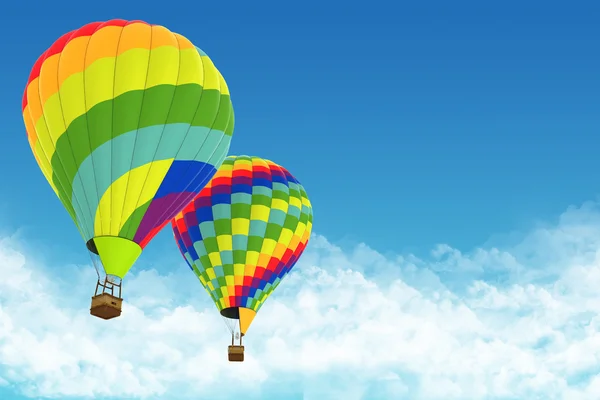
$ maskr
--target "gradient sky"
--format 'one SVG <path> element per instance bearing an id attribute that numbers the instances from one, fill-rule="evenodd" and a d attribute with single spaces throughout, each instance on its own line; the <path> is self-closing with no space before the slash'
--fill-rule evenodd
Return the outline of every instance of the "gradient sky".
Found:
<path id="1" fill-rule="evenodd" d="M 6 232 L 18 231 L 49 262 L 87 263 L 87 253 L 73 223 L 41 174 L 28 146 L 20 109 L 22 92 L 35 59 L 62 34 L 91 21 L 115 18 L 140 19 L 165 26 L 187 37 L 210 56 L 229 84 L 237 119 L 230 153 L 254 155 L 271 159 L 289 169 L 305 185 L 315 210 L 314 231 L 336 244 L 348 246 L 367 241 L 372 248 L 384 254 L 411 252 L 420 256 L 440 242 L 466 250 L 485 242 L 504 243 L 515 239 L 498 233 L 529 228 L 558 216 L 567 206 L 595 198 L 600 187 L 600 139 L 600 2 L 510 1 L 412 2 L 374 1 L 354 3 L 304 1 L 293 6 L 277 2 L 170 2 L 60 1 L 41 4 L 9 2 L 0 29 L 3 39 L 2 84 L 0 118 L 4 122 L 0 142 L 1 229 Z M 167 228 L 149 246 L 140 260 L 162 271 L 167 267 L 160 261 L 180 256 Z M 0 398 L 6 399 L 6 389 L 0 389 Z"/>

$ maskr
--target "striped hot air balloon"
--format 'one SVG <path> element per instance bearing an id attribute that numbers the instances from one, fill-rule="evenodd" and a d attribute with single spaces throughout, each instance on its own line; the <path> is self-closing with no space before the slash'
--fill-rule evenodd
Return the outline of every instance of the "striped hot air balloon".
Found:
<path id="1" fill-rule="evenodd" d="M 312 207 L 304 188 L 286 169 L 270 161 L 255 157 L 239 156 L 227 158 L 213 178 L 193 201 L 182 210 L 172 221 L 174 236 L 181 252 L 190 267 L 211 297 L 223 317 L 225 317 L 232 334 L 232 344 L 229 348 L 229 361 L 243 361 L 244 346 L 235 344 L 234 337 L 236 333 L 245 335 L 256 314 L 269 296 L 296 263 L 307 245 L 312 228 Z"/>
<path id="2" fill-rule="evenodd" d="M 149 242 L 208 182 L 226 157 L 234 127 L 234 115 L 227 84 L 208 56 L 183 36 L 160 26 L 138 21 L 112 20 L 92 23 L 64 35 L 42 54 L 33 67 L 23 97 L 22 109 L 29 142 L 39 167 L 73 220 L 91 252 L 97 255 L 108 278 L 99 283 L 103 292 L 114 283 L 118 283 L 119 293 L 114 299 L 103 296 L 94 315 L 108 318 L 120 315 L 120 282 Z"/>

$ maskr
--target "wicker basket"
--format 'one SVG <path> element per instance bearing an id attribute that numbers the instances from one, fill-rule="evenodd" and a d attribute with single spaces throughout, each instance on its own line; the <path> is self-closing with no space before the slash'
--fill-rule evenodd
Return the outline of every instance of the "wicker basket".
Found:
<path id="1" fill-rule="evenodd" d="M 92 297 L 90 313 L 92 315 L 106 320 L 114 318 L 120 316 L 122 311 L 122 299 L 107 293 L 103 293 Z"/>
<path id="2" fill-rule="evenodd" d="M 244 360 L 244 346 L 243 346 L 232 345 L 228 346 L 228 353 L 229 361 L 232 362 L 243 362 Z"/>

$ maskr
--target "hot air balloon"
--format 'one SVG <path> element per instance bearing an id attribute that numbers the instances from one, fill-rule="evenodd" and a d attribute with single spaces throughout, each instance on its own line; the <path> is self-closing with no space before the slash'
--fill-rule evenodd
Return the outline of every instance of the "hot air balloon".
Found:
<path id="1" fill-rule="evenodd" d="M 232 341 L 229 347 L 229 361 L 244 361 L 244 349 L 242 340 L 257 313 L 269 296 L 295 264 L 307 245 L 312 227 L 312 206 L 302 185 L 284 168 L 270 161 L 255 157 L 239 156 L 226 158 L 216 174 L 196 198 L 177 215 L 171 223 L 179 249 L 190 267 L 211 297 L 221 314 L 225 318 L 232 335 Z"/>
<path id="2" fill-rule="evenodd" d="M 95 261 L 98 273 L 98 279 L 90 313 L 105 320 L 121 315 L 121 281 L 148 243 L 208 182 L 226 157 L 234 127 L 234 116 L 227 84 L 208 56 L 184 37 L 164 27 L 143 22 L 116 20 L 91 23 L 64 35 L 42 54 L 33 66 L 23 97 L 22 109 L 29 142 L 40 169 L 75 223 Z"/>

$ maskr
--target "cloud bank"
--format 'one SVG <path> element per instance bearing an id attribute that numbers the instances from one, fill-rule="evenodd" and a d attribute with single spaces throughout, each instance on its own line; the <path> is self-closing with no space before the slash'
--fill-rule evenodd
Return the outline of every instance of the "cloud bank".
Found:
<path id="1" fill-rule="evenodd" d="M 89 316 L 89 298 L 96 282 L 93 268 L 39 265 L 11 236 L 0 240 L 0 363 L 0 384 L 29 397 L 98 398 L 224 399 L 243 393 L 246 399 L 513 399 L 600 399 L 600 210 L 594 202 L 567 210 L 555 225 L 536 228 L 508 247 L 498 248 L 487 246 L 464 253 L 447 245 L 436 246 L 426 260 L 411 256 L 387 257 L 362 244 L 353 249 L 342 249 L 315 234 L 303 258 L 261 310 L 247 336 L 246 363 L 227 363 L 228 330 L 204 291 L 182 261 L 173 266 L 170 276 L 146 269 L 126 279 L 123 317 L 105 322 Z"/>

